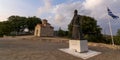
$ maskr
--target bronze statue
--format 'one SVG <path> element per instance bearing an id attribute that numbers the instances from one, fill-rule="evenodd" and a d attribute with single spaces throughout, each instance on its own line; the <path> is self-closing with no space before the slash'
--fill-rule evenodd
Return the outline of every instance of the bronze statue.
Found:
<path id="1" fill-rule="evenodd" d="M 82 25 L 81 27 L 82 23 L 82 18 L 79 14 L 78 16 L 78 11 L 76 9 L 74 12 L 74 16 L 70 24 L 72 25 L 72 39 L 79 40 L 83 40 Z"/>

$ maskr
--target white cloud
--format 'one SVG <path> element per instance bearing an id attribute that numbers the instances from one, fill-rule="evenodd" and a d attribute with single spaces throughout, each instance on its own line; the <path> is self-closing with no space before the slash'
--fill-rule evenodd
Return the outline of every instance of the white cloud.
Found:
<path id="1" fill-rule="evenodd" d="M 57 23 L 61 23 L 59 22 L 63 23 L 65 18 L 63 15 L 58 14 L 55 16 L 55 20 Z"/>
<path id="2" fill-rule="evenodd" d="M 102 1 L 104 0 L 96 0 L 98 1 L 94 0 L 86 0 L 84 3 L 85 8 L 89 9 L 93 9 L 97 7 L 98 5 L 102 4 Z"/>
<path id="3" fill-rule="evenodd" d="M 56 28 L 54 29 L 58 29 L 59 27 L 63 27 L 61 28 L 67 30 L 67 26 L 70 22 L 72 19 L 74 10 L 76 9 L 78 10 L 80 15 L 85 15 L 93 17 L 98 20 L 98 24 L 101 25 L 102 28 L 108 32 L 106 33 L 109 33 L 108 24 L 108 19 L 110 19 L 112 24 L 113 31 L 114 33 L 116 32 L 119 27 L 120 29 L 120 19 L 117 20 L 113 20 L 110 16 L 107 15 L 107 7 L 109 7 L 114 14 L 120 16 L 120 0 L 85 0 L 81 2 L 82 1 L 74 0 L 76 1 L 72 0 L 68 0 L 68 2 L 65 2 L 61 4 L 55 5 L 52 4 L 52 0 L 41 0 L 44 1 L 44 6 L 39 7 L 39 8 L 34 5 L 34 6 L 30 4 L 28 3 L 30 2 L 25 2 L 22 0 L 18 0 L 18 1 L 16 0 L 12 1 L 12 2 L 8 0 L 0 0 L 1 1 L 0 4 L 0 20 L 6 20 L 6 18 L 7 18 L 11 15 L 21 15 L 26 16 L 30 15 L 28 16 L 36 15 L 35 12 L 36 14 L 36 9 L 38 8 L 37 12 L 37 16 L 41 16 L 40 17 L 48 19 L 51 24 Z M 119 22 L 117 21 L 119 20 Z"/>
<path id="4" fill-rule="evenodd" d="M 91 11 L 90 17 L 91 16 L 95 17 L 98 21 L 98 24 L 102 26 L 100 27 L 102 27 L 104 31 L 106 31 L 107 34 L 110 34 L 109 29 L 109 28 L 106 29 L 107 26 L 108 28 L 108 20 L 111 20 L 111 23 L 114 35 L 116 33 L 118 28 L 120 28 L 120 27 L 117 26 L 120 26 L 120 21 L 119 24 L 116 24 L 110 16 L 108 16 L 107 9 L 107 7 L 109 7 L 113 13 L 119 16 L 120 16 L 120 11 L 118 11 L 120 7 L 119 8 L 120 3 L 119 5 L 120 1 L 120 0 L 96 0 L 98 1 L 94 0 L 86 0 L 84 3 L 85 10 L 86 9 Z"/>
<path id="5" fill-rule="evenodd" d="M 68 24 L 72 18 L 73 13 L 74 9 L 78 9 L 79 10 L 79 14 L 86 15 L 93 17 L 98 20 L 98 24 L 101 25 L 101 26 L 106 32 L 107 33 L 109 34 L 109 29 L 106 29 L 107 26 L 108 28 L 108 19 L 113 20 L 110 16 L 107 15 L 107 7 L 111 7 L 109 8 L 114 12 L 112 13 L 116 14 L 120 16 L 120 11 L 117 11 L 120 9 L 118 9 L 120 5 L 119 2 L 120 4 L 120 0 L 96 0 L 98 1 L 94 0 L 86 0 L 86 1 L 82 3 L 80 2 L 75 2 L 67 4 L 66 3 L 59 5 L 57 5 L 59 6 L 55 8 L 56 10 L 56 14 L 55 12 L 56 15 L 60 14 L 64 16 L 65 20 L 63 24 L 64 27 L 67 27 Z M 112 25 L 113 33 L 115 34 L 118 28 L 120 28 L 120 27 L 118 27 L 120 24 L 115 24 L 115 22 L 111 21 Z"/>
<path id="6" fill-rule="evenodd" d="M 35 12 L 33 12 L 34 11 L 34 7 L 29 3 L 24 1 L 24 0 L 12 0 L 11 2 L 10 0 L 0 0 L 0 21 L 6 21 L 8 17 L 10 17 L 11 15 L 20 15 L 20 16 L 34 16 L 35 15 Z M 31 8 L 32 6 L 33 8 Z M 31 11 L 32 11 L 32 12 Z"/>
<path id="7" fill-rule="evenodd" d="M 39 15 L 41 15 L 45 13 L 49 13 L 50 12 L 52 7 L 51 4 L 51 0 L 44 0 L 44 6 L 39 8 L 38 11 Z"/>
<path id="8" fill-rule="evenodd" d="M 81 2 L 78 2 L 74 3 L 65 3 L 58 5 L 55 6 L 53 10 L 53 12 L 55 16 L 54 15 L 55 19 L 54 17 L 54 23 L 57 23 L 55 24 L 63 29 L 67 30 L 67 27 L 70 22 L 72 19 L 74 10 L 76 9 L 81 10 L 82 7 Z"/>
<path id="9" fill-rule="evenodd" d="M 66 30 L 67 30 L 67 26 L 70 22 L 72 19 L 74 10 L 76 9 L 78 10 L 80 15 L 85 15 L 93 17 L 97 20 L 98 20 L 98 24 L 101 25 L 101 26 L 106 32 L 107 33 L 109 34 L 108 23 L 108 19 L 113 20 L 110 16 L 107 15 L 107 7 L 109 7 L 112 11 L 113 13 L 120 16 L 120 6 L 119 8 L 120 4 L 119 5 L 120 1 L 120 0 L 86 0 L 83 2 L 80 1 L 74 2 L 63 3 L 58 5 L 54 6 L 51 5 L 51 1 L 46 0 L 45 2 L 45 6 L 40 8 L 40 14 L 47 13 L 51 13 L 52 15 L 47 17 L 51 24 L 55 26 L 56 27 L 61 27 Z M 116 23 L 112 21 L 111 24 L 112 22 L 113 33 L 115 34 L 120 25 L 118 22 L 116 25 Z M 49 20 L 50 19 L 52 20 Z"/>
<path id="10" fill-rule="evenodd" d="M 59 28 L 60 27 L 63 29 L 67 30 L 67 27 L 70 22 L 72 19 L 74 10 L 76 9 L 81 10 L 81 13 L 83 11 L 82 4 L 81 2 L 75 2 L 71 3 L 73 2 L 64 3 L 54 6 L 51 5 L 51 0 L 45 0 L 44 3 L 45 5 L 44 6 L 39 8 L 39 14 L 37 14 L 41 16 L 45 14 L 49 15 L 49 13 L 52 15 L 48 16 L 44 17 L 44 18 L 48 19 L 50 23 L 56 27 L 55 30 Z"/>

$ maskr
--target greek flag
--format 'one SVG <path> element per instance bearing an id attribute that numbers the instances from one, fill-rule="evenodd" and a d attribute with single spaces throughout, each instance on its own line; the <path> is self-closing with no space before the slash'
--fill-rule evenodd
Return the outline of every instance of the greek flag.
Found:
<path id="1" fill-rule="evenodd" d="M 120 17 L 115 15 L 114 15 L 108 7 L 107 9 L 109 17 L 110 16 L 114 19 L 118 19 Z"/>

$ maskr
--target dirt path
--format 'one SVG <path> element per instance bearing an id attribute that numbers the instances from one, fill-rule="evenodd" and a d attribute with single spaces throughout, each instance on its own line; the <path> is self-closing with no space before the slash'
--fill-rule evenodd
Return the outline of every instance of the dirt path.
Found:
<path id="1" fill-rule="evenodd" d="M 73 56 L 60 51 L 57 49 L 64 48 L 68 48 L 68 41 L 60 39 L 61 38 L 53 40 L 51 38 L 50 40 L 47 38 L 48 39 L 44 38 L 46 39 L 37 38 L 32 36 L 30 37 L 23 37 L 7 38 L 0 38 L 0 60 L 81 60 L 83 59 L 79 58 Z M 102 52 L 103 53 L 99 55 L 91 58 L 87 60 L 120 60 L 120 50 L 118 49 L 116 49 L 108 48 L 101 44 L 89 43 L 89 47 L 90 49 Z"/>

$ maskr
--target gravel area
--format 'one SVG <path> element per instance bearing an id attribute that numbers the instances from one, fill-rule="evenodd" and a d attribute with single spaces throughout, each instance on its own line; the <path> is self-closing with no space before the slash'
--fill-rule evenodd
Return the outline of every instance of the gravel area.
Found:
<path id="1" fill-rule="evenodd" d="M 83 59 L 75 57 L 66 53 L 60 51 L 57 49 L 64 48 L 68 48 L 68 40 L 59 38 L 45 38 L 47 37 L 41 38 L 30 36 L 25 36 L 23 37 L 18 37 L 0 38 L 0 60 L 83 60 Z M 86 60 L 120 60 L 120 50 L 119 46 L 114 46 L 98 43 L 89 43 L 88 46 L 89 44 L 89 49 L 97 51 L 102 52 L 102 54 L 96 56 Z"/>

